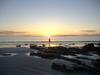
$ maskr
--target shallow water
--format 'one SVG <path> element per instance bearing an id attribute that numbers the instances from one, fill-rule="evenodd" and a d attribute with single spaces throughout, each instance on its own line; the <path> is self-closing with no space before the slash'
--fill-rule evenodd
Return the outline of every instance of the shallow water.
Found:
<path id="1" fill-rule="evenodd" d="M 11 47 L 16 47 L 16 45 L 21 45 L 21 47 L 25 47 L 29 48 L 30 46 L 30 44 L 35 44 L 39 46 L 42 46 L 42 44 L 46 44 L 44 45 L 49 46 L 48 41 L 0 41 L 0 48 L 3 48 L 8 47 L 6 48 Z M 51 41 L 51 46 L 59 46 L 72 47 L 81 47 L 88 43 L 94 43 L 95 44 L 100 42 L 98 41 Z"/>
<path id="2" fill-rule="evenodd" d="M 68 72 L 64 73 L 66 72 L 62 72 L 55 70 L 51 69 L 51 64 L 52 60 L 45 59 L 41 58 L 36 57 L 38 56 L 33 56 L 33 57 L 28 55 L 27 53 L 29 53 L 31 49 L 25 48 L 0 48 L 0 54 L 5 53 L 13 53 L 17 54 L 17 55 L 9 57 L 5 57 L 4 59 L 4 57 L 0 57 L 0 75 L 87 75 L 87 73 L 85 72 L 72 73 Z"/>

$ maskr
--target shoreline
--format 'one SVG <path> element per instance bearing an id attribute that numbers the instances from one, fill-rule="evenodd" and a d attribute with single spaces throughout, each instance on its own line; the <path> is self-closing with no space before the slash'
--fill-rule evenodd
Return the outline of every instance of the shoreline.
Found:
<path id="1" fill-rule="evenodd" d="M 23 47 L 28 47 L 28 49 L 30 44 L 35 44 L 41 46 L 43 45 L 41 44 L 46 44 L 44 45 L 48 46 L 48 41 L 0 41 L 0 48 L 9 47 L 16 47 L 16 45 L 21 45 Z M 92 43 L 96 44 L 100 42 L 100 41 L 51 41 L 51 46 L 57 46 L 61 45 L 65 46 L 63 45 L 68 46 L 66 45 L 73 46 L 77 46 L 77 47 L 82 45 L 82 46 L 86 44 L 87 43 Z"/>

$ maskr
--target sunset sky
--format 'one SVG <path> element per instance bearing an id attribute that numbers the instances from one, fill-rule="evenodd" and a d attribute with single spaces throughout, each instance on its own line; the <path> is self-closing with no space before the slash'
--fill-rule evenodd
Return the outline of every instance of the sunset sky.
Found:
<path id="1" fill-rule="evenodd" d="M 100 0 L 0 0 L 0 36 L 14 36 L 12 35 L 19 36 L 38 36 L 43 35 L 41 36 L 56 35 L 100 35 Z"/>

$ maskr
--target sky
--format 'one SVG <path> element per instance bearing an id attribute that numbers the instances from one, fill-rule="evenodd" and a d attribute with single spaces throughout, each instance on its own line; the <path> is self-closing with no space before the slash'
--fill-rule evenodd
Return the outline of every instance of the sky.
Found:
<path id="1" fill-rule="evenodd" d="M 87 35 L 100 35 L 100 1 L 98 0 L 0 0 L 0 36 L 41 36 L 41 35 L 45 36 L 54 35 Z"/>

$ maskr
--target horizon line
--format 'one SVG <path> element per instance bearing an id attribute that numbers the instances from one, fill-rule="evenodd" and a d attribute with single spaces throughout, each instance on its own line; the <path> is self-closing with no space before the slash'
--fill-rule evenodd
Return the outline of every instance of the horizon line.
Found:
<path id="1" fill-rule="evenodd" d="M 100 34 L 81 34 L 79 35 L 51 35 L 51 37 L 57 37 L 70 36 L 100 36 Z M 45 35 L 0 35 L 0 37 L 8 37 L 6 36 L 10 37 L 12 36 L 19 37 L 41 37 Z"/>

